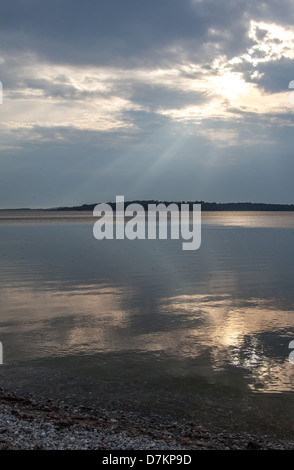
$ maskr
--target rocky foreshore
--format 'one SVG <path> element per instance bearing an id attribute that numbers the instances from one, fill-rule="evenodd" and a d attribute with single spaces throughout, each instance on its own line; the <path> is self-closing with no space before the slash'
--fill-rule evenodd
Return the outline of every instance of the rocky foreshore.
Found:
<path id="1" fill-rule="evenodd" d="M 239 432 L 233 433 L 214 431 L 189 421 L 171 421 L 155 416 L 145 418 L 135 413 L 70 405 L 62 401 L 42 400 L 31 397 L 22 397 L 4 390 L 0 390 L 0 450 L 252 450 L 294 450 L 294 441 L 279 439 L 266 435 L 262 436 Z"/>

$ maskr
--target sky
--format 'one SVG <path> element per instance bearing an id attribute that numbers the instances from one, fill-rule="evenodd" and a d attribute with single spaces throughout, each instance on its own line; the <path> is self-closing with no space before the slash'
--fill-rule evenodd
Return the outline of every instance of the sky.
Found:
<path id="1" fill-rule="evenodd" d="M 44 208 L 114 201 L 117 195 L 123 195 L 126 200 L 139 200 L 233 202 L 294 203 L 294 159 L 293 150 L 294 102 L 294 59 L 294 4 L 292 0 L 272 0 L 261 2 L 249 0 L 64 0 L 5 0 L 1 2 L 0 21 L 0 79 L 3 87 L 0 113 L 0 208 Z"/>

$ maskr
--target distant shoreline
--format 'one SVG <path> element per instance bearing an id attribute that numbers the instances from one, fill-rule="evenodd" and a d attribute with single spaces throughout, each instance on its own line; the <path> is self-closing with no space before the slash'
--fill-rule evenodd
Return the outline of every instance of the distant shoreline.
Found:
<path id="1" fill-rule="evenodd" d="M 259 203 L 240 202 L 236 203 L 222 203 L 199 201 L 180 201 L 182 202 L 175 201 L 139 200 L 133 200 L 124 202 L 125 207 L 131 204 L 140 204 L 146 211 L 149 204 L 164 204 L 168 206 L 171 204 L 175 204 L 179 206 L 182 204 L 188 204 L 191 211 L 193 208 L 193 204 L 201 204 L 201 211 L 259 211 L 257 212 L 266 211 L 285 212 L 290 211 L 294 211 L 294 204 L 281 204 Z M 93 211 L 98 202 L 93 204 L 85 204 L 78 206 L 69 206 L 71 207 L 64 206 L 52 208 L 39 208 L 35 209 L 27 208 L 0 209 L 2 211 L 79 211 Z M 112 202 L 106 202 L 114 211 L 116 207 L 116 203 Z"/>

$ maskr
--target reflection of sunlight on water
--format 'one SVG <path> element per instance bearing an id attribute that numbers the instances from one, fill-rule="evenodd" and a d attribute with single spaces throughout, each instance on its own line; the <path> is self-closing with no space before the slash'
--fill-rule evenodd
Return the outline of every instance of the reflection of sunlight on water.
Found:
<path id="1" fill-rule="evenodd" d="M 194 299 L 195 305 L 194 309 L 191 296 L 183 296 L 173 298 L 166 311 L 181 316 L 188 312 L 188 319 L 192 322 L 193 318 L 203 319 L 199 328 L 192 328 L 187 331 L 185 348 L 178 349 L 187 357 L 195 357 L 206 351 L 212 358 L 212 368 L 216 371 L 223 371 L 228 365 L 247 371 L 248 385 L 253 391 L 274 392 L 290 391 L 294 389 L 294 368 L 288 360 L 288 340 L 284 342 L 280 339 L 281 346 L 284 350 L 284 357 L 278 358 L 265 349 L 260 337 L 266 333 L 279 333 L 282 324 L 284 330 L 290 335 L 293 325 L 293 312 L 288 310 L 278 310 L 271 306 L 271 299 L 246 301 L 246 307 L 238 307 L 228 298 L 218 296 L 217 300 L 213 301 L 213 297 L 196 295 Z M 175 336 L 167 342 L 167 338 L 163 335 L 162 340 L 176 350 L 179 344 L 175 343 Z"/>
<path id="2" fill-rule="evenodd" d="M 257 212 L 247 211 L 226 211 L 222 212 L 214 211 L 202 212 L 202 224 L 211 224 L 221 226 L 251 227 L 261 227 L 294 228 L 294 212 L 271 212 L 269 218 L 269 213 L 256 211 Z"/>
<path id="3" fill-rule="evenodd" d="M 294 372 L 293 367 L 288 360 L 283 361 L 279 362 L 272 360 L 268 358 L 263 358 L 263 362 L 260 366 L 253 369 L 251 376 L 251 383 L 249 383 L 249 387 L 256 392 L 270 393 L 272 392 L 279 393 L 293 391 L 294 377 Z"/>
<path id="4" fill-rule="evenodd" d="M 6 358 L 10 364 L 55 358 L 74 357 L 93 358 L 95 372 L 104 361 L 110 373 L 112 367 L 122 369 L 125 358 L 130 361 L 130 375 L 154 374 L 163 372 L 178 377 L 195 378 L 216 383 L 232 383 L 239 380 L 240 389 L 248 388 L 256 392 L 281 392 L 294 391 L 294 367 L 288 360 L 288 343 L 294 338 L 292 281 L 293 269 L 292 230 L 283 231 L 267 229 L 243 230 L 236 227 L 275 227 L 293 223 L 293 215 L 281 213 L 274 217 L 258 213 L 205 213 L 203 219 L 206 229 L 201 250 L 185 254 L 178 247 L 164 242 L 140 244 L 119 242 L 94 245 L 91 229 L 81 227 L 82 220 L 76 227 L 59 225 L 48 227 L 28 227 L 19 234 L 19 227 L 15 231 L 7 225 L 2 227 L 0 285 L 1 304 L 0 339 L 7 339 Z"/>
<path id="5" fill-rule="evenodd" d="M 279 358 L 267 351 L 260 337 L 266 333 L 277 333 L 282 323 L 284 332 L 291 331 L 293 322 L 291 311 L 272 308 L 270 299 L 261 301 L 256 299 L 246 300 L 246 305 L 237 304 L 225 295 L 181 295 L 162 299 L 157 314 L 168 318 L 168 329 L 154 330 L 150 319 L 150 331 L 133 331 L 131 313 L 121 307 L 125 297 L 131 294 L 122 289 L 103 286 L 97 287 L 88 285 L 68 292 L 51 290 L 40 292 L 24 288 L 17 290 L 6 287 L 1 291 L 2 305 L 7 306 L 6 313 L 1 319 L 0 333 L 4 334 L 14 320 L 19 338 L 25 334 L 35 337 L 33 342 L 20 344 L 21 355 L 27 360 L 54 355 L 111 353 L 138 352 L 161 352 L 182 361 L 199 360 L 207 355 L 211 369 L 217 373 L 222 373 L 229 368 L 244 370 L 250 390 L 261 392 L 282 392 L 294 390 L 294 367 L 288 360 L 288 339 L 285 343 L 284 357 Z"/>
<path id="6" fill-rule="evenodd" d="M 253 337 L 250 342 L 250 346 L 243 346 L 229 350 L 228 355 L 228 361 L 235 366 L 248 370 L 249 374 L 248 376 L 249 380 L 248 387 L 255 392 L 283 392 L 293 390 L 294 378 L 294 370 L 287 358 L 283 360 L 278 360 L 274 358 L 267 356 L 261 344 L 258 339 Z"/>
<path id="7" fill-rule="evenodd" d="M 18 338 L 26 334 L 30 336 L 35 335 L 34 341 L 20 344 L 23 358 L 30 359 L 59 354 L 59 355 L 98 351 L 104 351 L 111 347 L 111 340 L 109 336 L 110 329 L 123 329 L 128 319 L 128 313 L 120 308 L 120 302 L 123 294 L 120 289 L 105 287 L 101 286 L 100 292 L 95 294 L 88 288 L 79 295 L 79 289 L 67 292 L 50 290 L 41 292 L 32 290 L 31 288 L 17 290 L 6 287 L 1 291 L 2 305 L 8 307 L 2 311 L 0 333 L 4 333 L 11 328 L 11 324 L 14 322 Z"/>
<path id="8" fill-rule="evenodd" d="M 263 349 L 262 344 L 257 340 L 259 339 L 253 337 L 250 342 L 250 346 L 245 346 L 241 344 L 239 348 L 231 348 L 228 350 L 227 361 L 237 367 L 248 370 L 249 374 L 249 381 L 248 385 L 250 389 L 256 392 L 283 392 L 293 390 L 294 378 L 294 371 L 289 361 L 287 360 L 281 360 L 279 361 L 275 358 L 268 357 Z"/>
<path id="9" fill-rule="evenodd" d="M 276 212 L 272 211 L 268 212 L 258 211 L 202 211 L 202 224 L 211 224 L 220 226 L 259 227 L 276 227 L 281 228 L 283 227 L 294 228 L 294 212 L 281 211 Z M 86 224 L 93 225 L 97 219 L 93 218 L 93 211 L 51 211 L 47 212 L 35 210 L 35 211 L 0 211 L 0 223 L 3 224 L 68 224 Z"/>

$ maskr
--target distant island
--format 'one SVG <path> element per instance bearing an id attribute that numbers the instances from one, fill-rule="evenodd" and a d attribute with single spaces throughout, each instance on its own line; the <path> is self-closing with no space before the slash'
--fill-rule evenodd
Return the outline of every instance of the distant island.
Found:
<path id="1" fill-rule="evenodd" d="M 125 207 L 133 203 L 141 204 L 146 211 L 149 204 L 158 204 L 162 203 L 167 206 L 170 204 L 176 204 L 180 207 L 181 204 L 189 204 L 190 210 L 193 210 L 193 204 L 201 204 L 201 210 L 204 211 L 294 211 L 294 204 L 278 204 L 256 203 L 245 202 L 231 203 L 222 203 L 199 201 L 193 201 L 195 202 L 187 201 L 177 202 L 171 201 L 142 200 L 136 200 L 132 201 L 125 201 Z M 64 211 L 92 211 L 98 203 L 93 204 L 84 204 L 80 206 L 66 207 L 59 207 L 45 210 Z M 115 202 L 108 202 L 112 209 L 115 210 L 116 204 Z"/>

